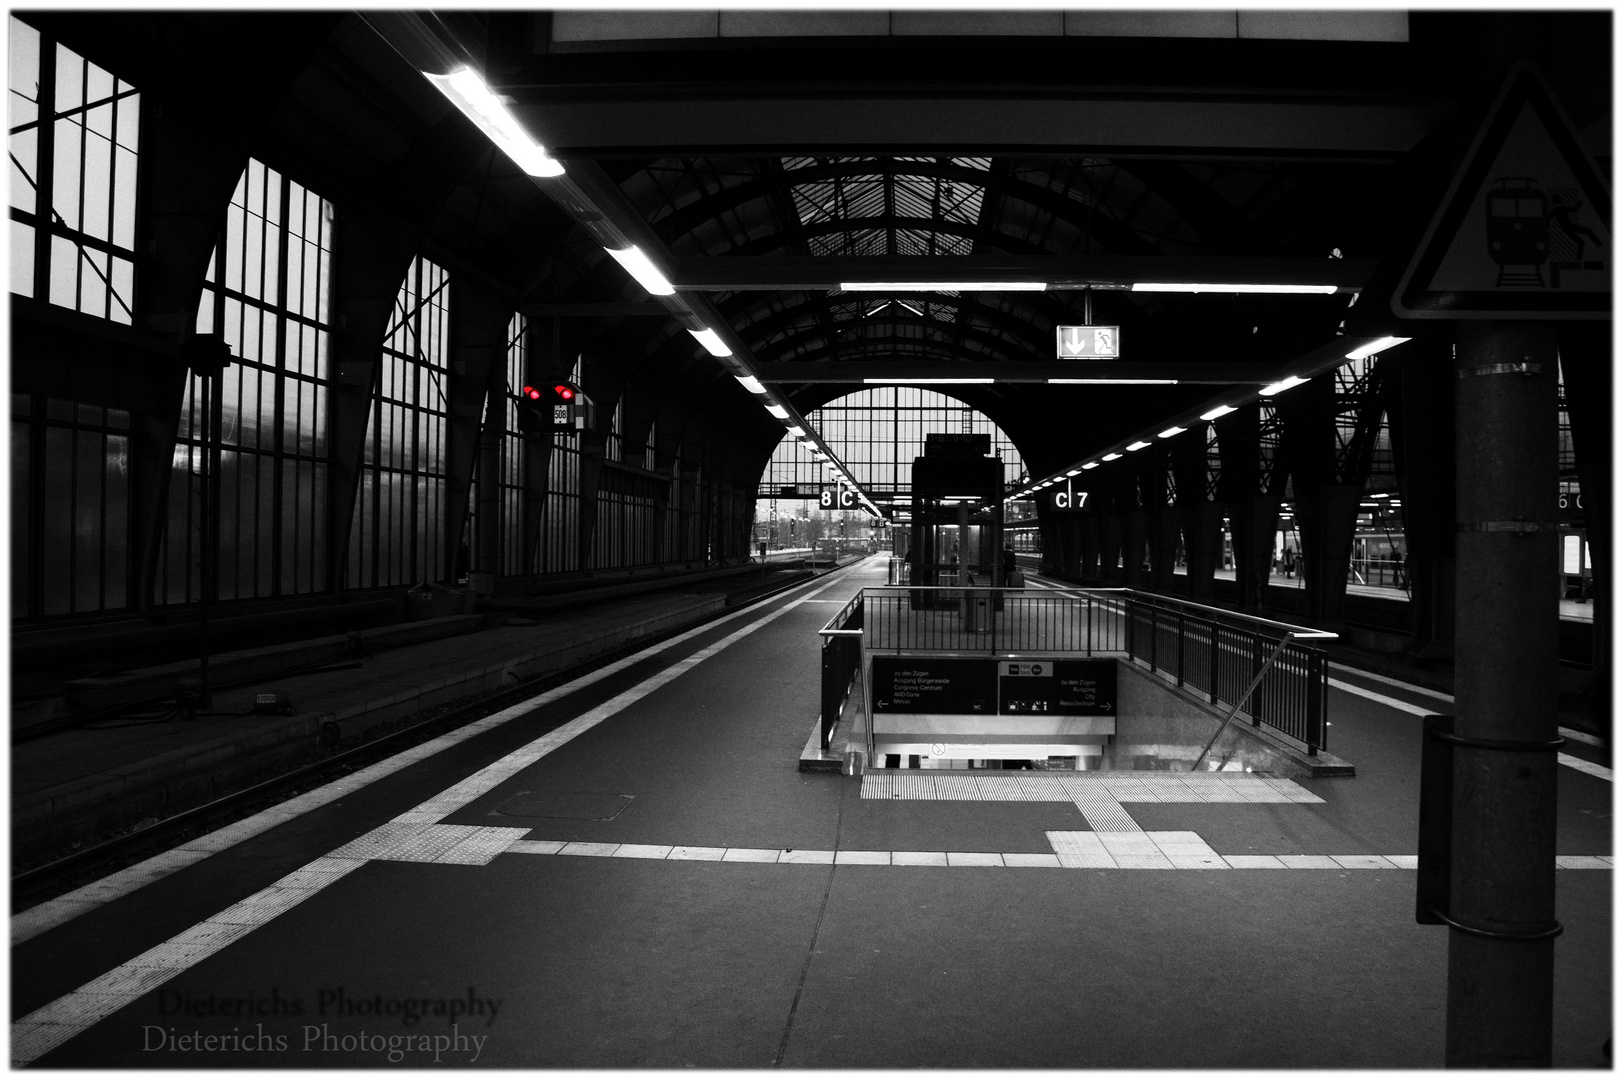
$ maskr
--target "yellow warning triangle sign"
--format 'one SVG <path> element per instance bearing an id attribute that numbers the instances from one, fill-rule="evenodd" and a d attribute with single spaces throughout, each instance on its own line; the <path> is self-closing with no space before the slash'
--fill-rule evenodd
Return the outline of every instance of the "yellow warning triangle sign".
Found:
<path id="1" fill-rule="evenodd" d="M 1403 318 L 1548 320 L 1610 317 L 1612 306 L 1611 200 L 1609 188 L 1534 66 L 1522 63 L 1513 69 L 1399 283 L 1391 306 Z"/>

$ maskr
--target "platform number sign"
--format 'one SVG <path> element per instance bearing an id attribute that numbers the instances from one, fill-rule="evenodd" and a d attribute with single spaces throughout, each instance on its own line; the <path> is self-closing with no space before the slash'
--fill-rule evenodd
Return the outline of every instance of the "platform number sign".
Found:
<path id="1" fill-rule="evenodd" d="M 819 494 L 819 507 L 826 510 L 837 509 L 854 509 L 857 505 L 857 496 L 856 491 L 843 487 L 837 489 L 826 488 Z"/>
<path id="2" fill-rule="evenodd" d="M 1090 492 L 1074 489 L 1069 478 L 1063 486 L 1056 485 L 1050 494 L 1050 509 L 1057 511 L 1076 511 L 1085 510 Z"/>

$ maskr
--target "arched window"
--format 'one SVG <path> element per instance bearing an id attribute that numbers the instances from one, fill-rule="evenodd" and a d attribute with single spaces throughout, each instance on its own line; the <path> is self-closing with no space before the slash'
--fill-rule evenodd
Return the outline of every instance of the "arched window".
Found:
<path id="1" fill-rule="evenodd" d="M 131 86 L 15 17 L 9 18 L 9 124 L 12 292 L 125 324 L 133 324 L 139 116 L 139 93 Z"/>
<path id="2" fill-rule="evenodd" d="M 332 204 L 259 162 L 250 159 L 229 204 L 226 224 L 208 268 L 197 316 L 199 334 L 220 333 L 234 357 L 217 381 L 220 398 L 219 535 L 218 600 L 310 593 L 326 589 L 328 434 Z M 180 415 L 158 594 L 168 604 L 199 599 L 204 417 L 202 379 L 191 375 Z"/>
<path id="3" fill-rule="evenodd" d="M 447 271 L 421 257 L 414 259 L 399 290 L 382 349 L 380 375 L 365 445 L 362 479 L 351 532 L 350 582 L 356 588 L 438 581 L 446 574 L 443 528 L 445 509 L 446 396 L 449 300 Z"/>

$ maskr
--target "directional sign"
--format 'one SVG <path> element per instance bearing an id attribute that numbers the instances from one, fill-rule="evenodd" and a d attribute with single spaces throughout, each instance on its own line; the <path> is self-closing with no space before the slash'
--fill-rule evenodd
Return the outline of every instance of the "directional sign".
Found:
<path id="1" fill-rule="evenodd" d="M 1056 341 L 1057 359 L 1085 358 L 1120 358 L 1120 326 L 1056 326 Z"/>
<path id="2" fill-rule="evenodd" d="M 1611 191 L 1535 68 L 1525 63 L 1513 69 L 1390 301 L 1395 314 L 1404 318 L 1545 320 L 1610 318 L 1612 306 Z"/>
<path id="3" fill-rule="evenodd" d="M 958 658 L 875 656 L 872 660 L 874 709 L 876 713 L 937 714 L 995 714 L 997 702 L 997 672 L 993 662 L 983 658 Z"/>
<path id="4" fill-rule="evenodd" d="M 999 713 L 1003 715 L 1037 714 L 1063 716 L 1090 715 L 1114 715 L 1116 711 L 1116 660 L 1095 659 L 1091 660 L 1062 660 L 1039 662 L 999 662 Z"/>

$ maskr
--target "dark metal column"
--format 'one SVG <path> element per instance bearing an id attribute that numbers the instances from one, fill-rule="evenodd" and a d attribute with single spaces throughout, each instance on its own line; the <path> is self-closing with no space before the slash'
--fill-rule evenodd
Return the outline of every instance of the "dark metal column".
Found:
<path id="1" fill-rule="evenodd" d="M 1448 982 L 1446 1065 L 1453 1067 L 1548 1067 L 1551 1063 L 1553 964 L 1556 757 L 1530 747 L 1551 742 L 1557 735 L 1558 547 L 1553 493 L 1557 482 L 1555 331 L 1540 323 L 1462 322 L 1457 353 L 1457 472 L 1458 553 L 1455 735 L 1466 743 L 1455 746 Z"/>
<path id="2" fill-rule="evenodd" d="M 1412 650 L 1416 656 L 1451 656 L 1454 642 L 1456 558 L 1455 509 L 1455 376 L 1452 343 L 1419 339 L 1401 346 L 1399 407 L 1391 414 L 1391 432 L 1403 512 L 1405 550 L 1408 556 L 1405 577 L 1410 593 L 1411 626 L 1414 637 Z"/>

